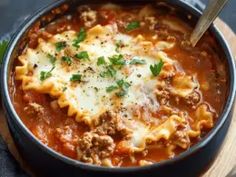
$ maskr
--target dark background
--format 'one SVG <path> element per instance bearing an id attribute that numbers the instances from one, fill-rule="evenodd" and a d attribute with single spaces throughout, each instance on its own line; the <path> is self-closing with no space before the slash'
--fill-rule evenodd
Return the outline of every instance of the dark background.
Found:
<path id="1" fill-rule="evenodd" d="M 225 7 L 222 11 L 220 15 L 220 18 L 224 21 L 232 28 L 235 33 L 236 31 L 236 0 L 229 0 L 228 4 Z M 200 1 L 204 3 L 205 4 L 207 4 L 208 0 L 202 0 Z"/>
<path id="2" fill-rule="evenodd" d="M 4 37 L 5 37 L 5 35 L 14 31 L 24 19 L 41 7 L 42 7 L 56 0 L 0 0 L 0 23 L 1 21 L 0 30 L 0 39 Z M 228 4 L 226 6 L 221 13 L 220 16 L 236 33 L 236 0 L 229 0 Z M 203 4 L 207 4 L 208 0 L 184 0 L 193 3 L 201 4 L 200 5 L 201 8 Z"/>
<path id="3" fill-rule="evenodd" d="M 40 8 L 56 0 L 0 0 L 0 40 L 7 38 L 12 34 L 13 34 L 17 27 L 31 14 Z M 17 163 L 9 152 L 5 144 L 2 140 L 0 135 L 0 177 L 27 177 L 27 175 L 22 171 Z M 235 33 L 236 31 L 236 0 L 229 0 L 229 2 L 220 14 L 220 18 L 228 24 L 232 28 Z M 191 3 L 197 7 L 203 9 L 205 4 L 207 4 L 208 0 L 184 0 Z"/>

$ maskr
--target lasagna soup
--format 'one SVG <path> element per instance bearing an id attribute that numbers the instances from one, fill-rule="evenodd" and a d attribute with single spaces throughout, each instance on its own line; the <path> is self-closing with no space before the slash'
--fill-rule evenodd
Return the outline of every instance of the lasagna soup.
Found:
<path id="1" fill-rule="evenodd" d="M 30 131 L 45 145 L 64 155 L 82 162 L 103 166 L 116 167 L 139 166 L 148 165 L 172 158 L 188 149 L 203 138 L 213 127 L 223 108 L 227 94 L 227 75 L 220 49 L 209 31 L 195 48 L 190 45 L 189 38 L 192 28 L 187 21 L 180 18 L 173 8 L 160 4 L 134 5 L 120 5 L 107 3 L 102 5 L 96 4 L 78 6 L 73 13 L 65 15 L 43 27 L 38 23 L 29 31 L 27 44 L 23 46 L 15 62 L 9 82 L 11 97 L 16 111 Z M 64 6 L 53 13 L 67 10 L 69 6 Z M 187 18 L 190 22 L 191 15 Z"/>

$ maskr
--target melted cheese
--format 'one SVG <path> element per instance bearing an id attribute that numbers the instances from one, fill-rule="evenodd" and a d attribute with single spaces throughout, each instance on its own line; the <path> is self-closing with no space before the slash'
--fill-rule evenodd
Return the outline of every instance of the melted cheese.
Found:
<path id="1" fill-rule="evenodd" d="M 85 40 L 79 44 L 79 48 L 73 47 L 73 41 L 76 37 L 76 31 L 69 31 L 53 36 L 49 41 L 39 40 L 39 46 L 35 49 L 28 48 L 25 53 L 19 57 L 22 65 L 16 67 L 16 78 L 22 81 L 22 86 L 24 90 L 32 89 L 42 93 L 46 93 L 54 97 L 58 98 L 58 103 L 61 108 L 68 107 L 68 116 L 74 116 L 78 122 L 84 122 L 90 125 L 102 114 L 107 110 L 112 111 L 121 117 L 125 125 L 131 132 L 130 139 L 123 142 L 131 151 L 140 151 L 144 149 L 147 142 L 158 141 L 162 138 L 169 139 L 176 130 L 179 124 L 183 123 L 186 120 L 177 116 L 172 116 L 161 124 L 158 119 L 152 117 L 152 113 L 156 113 L 159 107 L 159 103 L 156 97 L 156 90 L 158 79 L 151 74 L 150 66 L 162 60 L 165 65 L 174 65 L 175 61 L 168 57 L 162 50 L 173 47 L 174 44 L 161 41 L 154 44 L 150 41 L 146 41 L 144 37 L 140 35 L 133 37 L 119 32 L 116 25 L 111 25 L 103 26 L 97 25 L 87 31 L 87 36 Z M 102 56 L 104 57 L 106 62 L 109 63 L 109 57 L 122 53 L 127 65 L 117 69 L 117 73 L 115 77 L 101 77 L 100 74 L 106 70 L 106 66 L 101 65 L 97 66 L 97 59 Z M 122 79 L 130 84 L 127 94 L 123 97 L 116 97 L 116 91 L 108 93 L 106 90 L 109 86 L 116 85 L 116 81 Z M 190 93 L 194 86 L 188 77 L 180 79 L 180 84 L 177 78 L 174 86 L 177 94 L 185 95 Z M 52 67 L 48 54 L 56 56 L 55 66 L 51 73 L 51 77 L 41 80 L 40 75 L 42 71 L 50 71 Z M 89 60 L 79 60 L 75 58 L 75 55 L 85 50 L 89 56 Z M 138 65 L 130 65 L 129 63 L 134 57 L 145 60 L 146 64 Z M 67 46 L 59 52 L 55 49 L 55 43 L 62 41 L 66 42 Z M 80 73 L 82 76 L 82 82 L 71 82 L 70 79 L 75 73 Z M 67 56 L 71 58 L 73 64 L 69 65 L 62 61 L 62 56 Z M 123 45 L 117 52 L 117 41 L 122 41 Z"/>
<path id="2" fill-rule="evenodd" d="M 191 94 L 195 88 L 199 87 L 199 85 L 194 77 L 185 75 L 176 75 L 173 79 L 173 87 L 171 88 L 171 92 L 175 95 L 177 95 L 181 97 L 185 97 Z"/>
<path id="3" fill-rule="evenodd" d="M 112 107 L 116 104 L 118 98 L 114 98 L 114 94 L 109 94 L 106 92 L 106 88 L 116 83 L 116 80 L 124 79 L 131 84 L 128 94 L 124 98 L 119 100 L 125 107 L 129 107 L 130 105 L 137 104 L 141 106 L 153 102 L 153 108 L 158 107 L 158 104 L 154 97 L 155 84 L 156 80 L 152 75 L 149 68 L 150 65 L 156 63 L 159 59 L 152 56 L 146 55 L 139 50 L 143 48 L 143 41 L 137 44 L 137 39 L 135 39 L 130 36 L 119 33 L 118 34 L 116 26 L 111 25 L 104 27 L 98 25 L 88 31 L 86 40 L 80 44 L 79 50 L 72 46 L 72 42 L 76 35 L 75 31 L 69 31 L 56 35 L 48 42 L 41 40 L 40 39 L 38 49 L 27 49 L 26 54 L 20 57 L 20 60 L 27 65 L 16 67 L 17 78 L 23 80 L 23 89 L 34 89 L 44 93 L 48 93 L 54 96 L 60 95 L 58 103 L 62 107 L 69 106 L 68 114 L 71 116 L 75 114 L 78 121 L 86 121 L 88 124 L 94 118 L 98 117 L 104 111 L 113 109 Z M 126 45 L 118 52 L 131 58 L 134 57 L 140 58 L 146 61 L 146 65 L 132 65 L 126 66 L 118 72 L 116 78 L 105 78 L 98 76 L 104 70 L 104 66 L 97 66 L 97 58 L 103 55 L 107 63 L 109 62 L 108 57 L 118 54 L 116 50 L 116 42 L 121 40 Z M 55 69 L 51 72 L 52 76 L 44 81 L 40 81 L 40 73 L 43 71 L 48 71 L 53 67 L 47 55 L 47 54 L 56 55 L 55 43 L 61 41 L 65 41 L 69 47 L 57 54 L 57 59 L 55 65 Z M 75 62 L 70 66 L 65 66 L 60 58 L 66 55 L 73 56 L 81 51 L 87 51 L 91 60 L 87 61 L 74 61 L 75 59 L 71 59 Z M 84 82 L 77 84 L 72 84 L 70 81 L 71 76 L 76 73 L 81 73 Z M 22 79 L 22 69 L 27 69 L 33 72 L 31 76 L 27 75 L 27 71 L 24 71 L 24 76 Z M 139 51 L 139 55 L 136 55 L 137 51 Z M 63 88 L 67 88 L 64 92 Z"/>

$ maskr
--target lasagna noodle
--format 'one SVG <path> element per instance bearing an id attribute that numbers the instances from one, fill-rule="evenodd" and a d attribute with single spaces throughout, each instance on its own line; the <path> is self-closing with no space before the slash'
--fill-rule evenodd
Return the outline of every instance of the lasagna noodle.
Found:
<path id="1" fill-rule="evenodd" d="M 161 60 L 164 62 L 164 67 L 160 74 L 160 78 L 165 72 L 169 72 L 169 67 L 165 66 L 172 66 L 172 71 L 176 62 L 169 57 L 161 50 L 172 48 L 174 44 L 161 41 L 154 44 L 150 41 L 146 41 L 142 35 L 139 35 L 135 38 L 131 36 L 119 33 L 116 25 L 111 25 L 103 26 L 97 25 L 87 31 L 87 35 L 86 40 L 80 43 L 80 48 L 73 47 L 73 41 L 76 37 L 76 31 L 67 31 L 61 34 L 57 34 L 47 41 L 39 39 L 39 43 L 36 49 L 27 48 L 26 52 L 18 58 L 22 65 L 15 68 L 17 80 L 21 80 L 23 90 L 34 90 L 38 92 L 47 94 L 58 99 L 58 104 L 61 108 L 68 107 L 68 116 L 74 116 L 78 122 L 84 122 L 90 126 L 107 110 L 115 111 L 118 107 L 114 107 L 110 100 L 112 99 L 116 102 L 123 101 L 123 104 L 131 121 L 127 121 L 125 125 L 131 132 L 129 140 L 124 140 L 119 143 L 120 147 L 126 147 L 129 151 L 136 152 L 143 151 L 148 143 L 156 142 L 162 139 L 169 140 L 175 133 L 179 125 L 188 123 L 185 118 L 175 115 L 170 116 L 167 120 L 160 124 L 156 123 L 155 126 L 150 126 L 146 123 L 135 119 L 131 108 L 137 103 L 140 107 L 147 106 L 148 110 L 157 111 L 159 106 L 158 100 L 154 99 L 156 86 L 159 80 L 152 76 L 148 66 Z M 130 66 L 126 72 L 128 72 L 127 80 L 133 83 L 130 87 L 128 96 L 119 100 L 111 94 L 105 97 L 102 96 L 107 95 L 106 88 L 115 82 L 111 79 L 98 79 L 98 75 L 88 74 L 85 84 L 75 84 L 70 82 L 71 75 L 89 67 L 93 68 L 93 72 L 98 73 L 102 72 L 101 67 L 97 67 L 97 58 L 103 56 L 109 62 L 107 58 L 118 54 L 116 50 L 116 42 L 121 40 L 126 44 L 119 52 L 125 55 L 142 58 L 146 61 L 147 65 L 137 66 Z M 192 77 L 185 75 L 174 78 L 172 93 L 184 97 L 193 92 L 197 86 Z M 73 58 L 76 53 L 87 50 L 90 60 L 81 64 L 83 61 L 78 62 L 73 59 L 74 64 L 67 66 L 60 60 L 64 55 Z M 196 115 L 201 119 L 201 125 L 196 124 L 196 129 L 199 130 L 202 124 L 208 124 L 212 125 L 212 118 L 206 110 L 204 106 L 197 110 Z M 48 71 L 53 67 L 48 58 L 47 54 L 56 55 L 55 68 L 51 71 L 52 76 L 43 81 L 40 80 L 40 71 Z M 59 52 L 55 50 L 55 43 L 64 41 L 68 44 L 64 49 Z M 200 133 L 190 129 L 188 132 L 189 136 L 195 137 Z M 136 78 L 138 73 L 142 73 L 142 78 Z M 95 91 L 94 86 L 98 87 L 102 91 Z M 126 75 L 122 73 L 117 76 L 121 78 Z M 150 115 L 149 119 L 156 121 Z M 130 126 L 133 122 L 135 126 Z M 87 91 L 84 95 L 83 90 Z M 203 119 L 200 118 L 203 114 Z"/>
<path id="2" fill-rule="evenodd" d="M 57 34 L 47 42 L 41 39 L 39 41 L 39 46 L 35 49 L 27 49 L 25 54 L 21 55 L 19 59 L 23 66 L 16 66 L 16 79 L 22 80 L 22 84 L 23 90 L 33 89 L 41 93 L 47 93 L 54 97 L 58 97 L 58 103 L 61 108 L 68 106 L 68 116 L 76 115 L 76 120 L 86 122 L 87 124 L 91 124 L 91 120 L 105 111 L 101 109 L 94 114 L 90 114 L 89 111 L 83 111 L 79 109 L 82 102 L 75 93 L 76 89 L 67 84 L 70 75 L 76 72 L 77 66 L 75 69 L 65 68 L 64 69 L 59 59 L 66 54 L 73 56 L 78 52 L 72 45 L 72 41 L 76 38 L 76 33 L 73 31 L 68 31 L 61 34 Z M 129 36 L 117 33 L 117 29 L 116 25 L 109 25 L 105 27 L 98 25 L 88 30 L 86 40 L 80 44 L 80 50 L 88 50 L 90 58 L 95 59 L 99 57 L 98 51 L 102 52 L 103 56 L 108 57 L 116 54 L 114 40 L 116 41 L 122 39 L 132 47 L 128 47 L 123 51 L 130 55 L 147 55 L 145 51 L 139 50 L 145 47 L 150 53 L 149 59 L 153 64 L 157 59 L 161 59 L 165 62 L 172 62 L 163 52 L 152 52 L 153 48 L 153 44 L 151 42 L 147 41 L 140 35 L 133 39 Z M 66 41 L 68 46 L 71 46 L 60 52 L 57 56 L 56 67 L 52 72 L 52 76 L 44 81 L 40 81 L 40 71 L 50 71 L 51 65 L 47 57 L 48 53 L 55 56 L 56 52 L 54 44 L 61 41 Z M 107 44 L 101 46 L 100 43 L 104 40 L 108 40 Z M 67 90 L 63 92 L 64 85 L 67 85 Z M 36 63 L 38 67 L 35 69 L 33 68 Z M 92 61 L 92 65 L 97 61 Z M 107 84 L 113 85 L 109 81 Z M 28 74 L 32 71 L 33 75 Z M 149 75 L 146 79 L 150 79 Z M 95 39 L 99 36 L 98 40 Z M 65 71 L 69 69 L 69 72 Z"/>

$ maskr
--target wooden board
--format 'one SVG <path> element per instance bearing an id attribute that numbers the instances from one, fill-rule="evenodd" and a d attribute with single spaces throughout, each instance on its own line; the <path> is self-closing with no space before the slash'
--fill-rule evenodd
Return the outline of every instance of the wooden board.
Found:
<path id="1" fill-rule="evenodd" d="M 235 104 L 233 118 L 226 138 L 222 147 L 219 154 L 218 155 L 213 164 L 209 169 L 202 177 L 226 177 L 230 172 L 236 164 L 236 106 Z M 14 156 L 20 163 L 23 169 L 24 168 L 25 169 L 31 174 L 25 164 L 22 160 L 14 144 L 9 132 L 7 125 L 6 120 L 3 114 L 3 112 L 0 108 L 0 133 L 4 139 L 8 146 L 10 151 Z M 235 35 L 229 27 L 220 20 L 219 19 L 215 21 L 218 28 L 219 28 L 227 40 L 233 52 L 235 59 L 236 57 L 236 37 Z"/>

